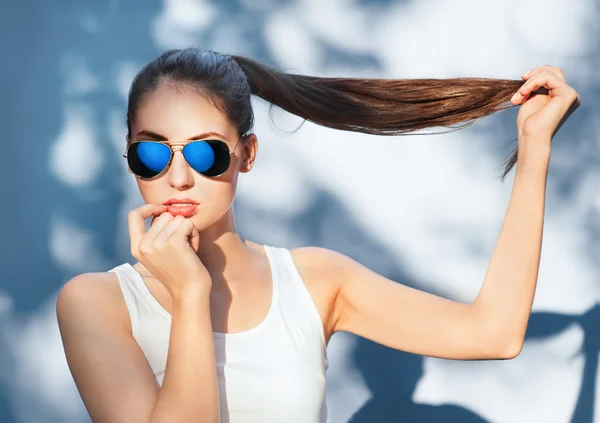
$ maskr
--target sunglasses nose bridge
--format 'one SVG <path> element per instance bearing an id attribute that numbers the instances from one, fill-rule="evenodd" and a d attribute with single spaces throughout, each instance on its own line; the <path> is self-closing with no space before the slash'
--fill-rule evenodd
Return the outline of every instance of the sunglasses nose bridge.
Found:
<path id="1" fill-rule="evenodd" d="M 182 160 L 187 164 L 187 162 L 183 153 L 183 149 L 184 145 L 171 145 L 171 152 L 172 150 L 171 157 L 171 163 L 172 165 L 175 160 L 176 162 L 177 151 L 181 157 L 180 159 L 177 159 L 177 161 L 181 159 Z"/>
<path id="2" fill-rule="evenodd" d="M 193 170 L 185 158 L 181 147 L 177 148 L 173 148 L 173 152 L 171 158 L 171 162 L 168 170 L 167 171 L 167 177 L 172 186 L 177 188 L 188 187 L 193 183 Z"/>
<path id="3" fill-rule="evenodd" d="M 175 147 L 176 148 L 172 148 L 171 161 L 171 165 L 181 162 L 188 166 L 189 166 L 185 157 L 183 153 L 183 150 L 180 146 L 179 148 Z"/>

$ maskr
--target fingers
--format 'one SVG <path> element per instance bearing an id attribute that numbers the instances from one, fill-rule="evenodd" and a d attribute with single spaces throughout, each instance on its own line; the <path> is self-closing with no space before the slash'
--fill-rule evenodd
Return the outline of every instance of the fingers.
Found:
<path id="1" fill-rule="evenodd" d="M 526 80 L 537 74 L 542 71 L 546 70 L 551 72 L 553 73 L 563 81 L 566 82 L 566 80 L 563 72 L 561 68 L 557 67 L 553 67 L 549 65 L 546 65 L 542 67 L 537 67 L 523 74 L 521 77 Z"/>
<path id="2" fill-rule="evenodd" d="M 145 234 L 145 219 L 151 216 L 158 216 L 165 212 L 167 208 L 165 206 L 154 204 L 147 204 L 145 205 L 130 211 L 128 215 L 128 227 L 130 235 L 131 246 L 130 247 L 132 255 L 137 258 L 139 254 L 139 244 Z"/>
<path id="3" fill-rule="evenodd" d="M 521 95 L 525 96 L 536 89 L 544 86 L 551 90 L 559 88 L 566 86 L 565 82 L 560 79 L 556 74 L 546 71 L 542 71 L 532 77 L 521 86 L 518 91 Z"/>
<path id="4" fill-rule="evenodd" d="M 157 249 L 159 249 L 166 244 L 172 234 L 182 222 L 186 220 L 184 216 L 178 215 L 171 219 L 165 224 L 163 226 L 159 233 L 157 234 L 152 243 Z"/>
<path id="5" fill-rule="evenodd" d="M 527 81 L 530 80 L 544 72 L 549 72 L 554 75 L 563 82 L 566 82 L 564 74 L 561 68 L 557 67 L 553 67 L 549 65 L 545 65 L 543 66 L 534 68 L 527 72 L 522 75 L 521 78 Z M 516 92 L 511 101 L 512 103 L 517 104 L 524 103 L 527 99 L 527 95 L 518 95 Z M 524 83 L 519 90 L 520 91 L 528 83 Z M 531 89 L 530 94 L 532 91 L 536 91 Z"/>
<path id="6" fill-rule="evenodd" d="M 547 88 L 551 97 L 559 96 L 564 97 L 570 100 L 574 99 L 577 95 L 576 91 L 563 80 L 554 73 L 546 71 L 547 72 L 541 72 L 526 82 L 519 90 L 519 92 L 527 94 L 532 92 L 542 87 Z"/>
<path id="7" fill-rule="evenodd" d="M 538 89 L 543 87 L 548 89 L 552 96 L 568 94 L 565 91 L 570 87 L 554 73 L 547 70 L 543 70 L 532 76 L 520 87 L 511 100 L 513 103 L 518 104 L 522 102 L 532 93 Z"/>
<path id="8" fill-rule="evenodd" d="M 199 233 L 191 221 L 186 218 L 173 232 L 170 237 L 180 242 L 183 238 L 187 244 L 189 240 L 189 242 L 196 253 L 198 251 L 199 241 Z"/>
<path id="9" fill-rule="evenodd" d="M 148 231 L 145 235 L 141 240 L 139 246 L 140 252 L 143 254 L 147 254 L 151 252 L 155 243 L 155 239 L 174 218 L 172 214 L 168 212 L 163 212 L 160 216 L 156 217 Z"/>
<path id="10" fill-rule="evenodd" d="M 180 215 L 173 216 L 170 212 L 165 212 L 158 216 L 148 231 L 141 240 L 139 246 L 139 252 L 143 255 L 149 255 L 153 252 L 159 252 L 164 251 L 166 247 L 170 245 L 180 248 L 186 248 L 191 244 L 196 252 L 198 251 L 199 241 L 199 234 L 197 230 L 191 222 L 191 221 Z"/>

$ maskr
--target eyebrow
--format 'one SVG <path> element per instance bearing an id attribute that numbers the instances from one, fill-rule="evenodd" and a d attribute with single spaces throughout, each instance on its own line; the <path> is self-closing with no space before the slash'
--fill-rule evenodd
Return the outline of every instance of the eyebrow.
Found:
<path id="1" fill-rule="evenodd" d="M 142 130 L 137 134 L 136 138 L 139 138 L 142 134 L 142 136 L 149 137 L 155 140 L 164 141 L 168 141 L 168 138 L 164 136 L 154 132 L 147 130 Z M 202 139 L 206 138 L 210 136 L 217 136 L 221 138 L 226 139 L 225 135 L 215 132 L 207 132 L 200 134 L 196 135 L 189 138 L 186 140 L 195 140 Z"/>

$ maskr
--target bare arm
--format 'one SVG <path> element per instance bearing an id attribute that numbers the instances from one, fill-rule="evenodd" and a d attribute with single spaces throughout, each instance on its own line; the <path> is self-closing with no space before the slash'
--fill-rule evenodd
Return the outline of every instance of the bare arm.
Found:
<path id="1" fill-rule="evenodd" d="M 383 277 L 350 258 L 334 251 L 316 247 L 304 247 L 296 250 L 297 257 L 303 256 L 316 264 L 318 278 L 333 285 L 336 292 L 332 315 L 332 332 L 347 331 L 393 348 L 423 355 L 453 359 L 503 359 L 515 357 L 521 350 L 536 286 L 541 248 L 547 168 L 547 158 L 543 158 L 534 166 L 528 168 L 518 167 L 506 216 L 482 287 L 476 300 L 471 304 L 460 303 L 409 287 Z"/>
<path id="2" fill-rule="evenodd" d="M 484 283 L 473 305 L 479 323 L 478 327 L 480 331 L 486 331 L 488 340 L 501 347 L 510 358 L 516 356 L 521 350 L 534 297 L 539 268 L 542 240 L 547 172 L 547 160 L 538 166 L 520 169 L 518 164 L 513 189 L 505 220 L 503 225 L 487 271 Z"/>
<path id="3" fill-rule="evenodd" d="M 220 422 L 218 389 L 214 345 L 210 312 L 210 298 L 209 293 L 184 292 L 182 296 L 173 298 L 173 306 L 172 323 L 166 369 L 161 391 L 152 414 L 151 423 L 176 422 Z"/>
<path id="4" fill-rule="evenodd" d="M 190 295 L 187 302 L 174 301 L 174 306 L 168 357 L 162 389 L 159 387 L 141 350 L 125 325 L 113 310 L 114 296 L 108 295 L 107 286 L 115 276 L 107 273 L 88 273 L 73 278 L 62 287 L 57 300 L 56 309 L 59 326 L 69 368 L 88 412 L 94 423 L 108 423 L 219 422 L 219 410 L 212 330 L 207 299 Z"/>
<path id="5" fill-rule="evenodd" d="M 562 69 L 548 66 L 533 69 L 522 76 L 526 81 L 511 100 L 512 104 L 521 104 L 517 118 L 518 146 L 517 170 L 508 210 L 481 289 L 473 304 L 463 304 L 442 298 L 395 283 L 338 254 L 325 253 L 336 272 L 330 276 L 336 285 L 335 330 L 346 330 L 392 347 L 426 355 L 458 359 L 511 358 L 519 354 L 522 346 L 534 296 L 540 261 L 547 172 L 552 138 L 558 129 L 581 103 L 578 93 L 566 83 Z"/>

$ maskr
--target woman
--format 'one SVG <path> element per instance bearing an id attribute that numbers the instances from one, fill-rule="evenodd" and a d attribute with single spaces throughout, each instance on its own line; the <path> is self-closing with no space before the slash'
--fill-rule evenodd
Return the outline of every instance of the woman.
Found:
<path id="1" fill-rule="evenodd" d="M 93 422 L 324 422 L 326 418 L 325 395 L 326 346 L 333 332 L 348 331 L 395 349 L 450 359 L 509 359 L 520 353 L 534 295 L 541 248 L 545 188 L 552 136 L 579 103 L 578 93 L 566 83 L 561 69 L 548 66 L 532 69 L 521 81 L 481 79 L 395 80 L 320 78 L 282 73 L 246 58 L 195 49 L 167 51 L 142 69 L 132 83 L 128 105 L 128 130 L 125 156 L 146 204 L 128 213 L 131 252 L 137 264 L 125 263 L 106 272 L 80 274 L 65 284 L 57 299 L 57 313 L 68 365 Z M 433 126 L 449 126 L 472 121 L 511 105 L 521 105 L 518 116 L 518 147 L 503 173 L 518 165 L 507 215 L 482 288 L 472 305 L 455 302 L 390 281 L 340 253 L 317 247 L 287 248 L 260 245 L 241 238 L 236 231 L 232 206 L 239 174 L 251 171 L 258 149 L 250 100 L 251 93 L 315 123 L 335 128 L 390 136 Z M 154 220 L 146 233 L 144 221 L 151 216 Z"/>

